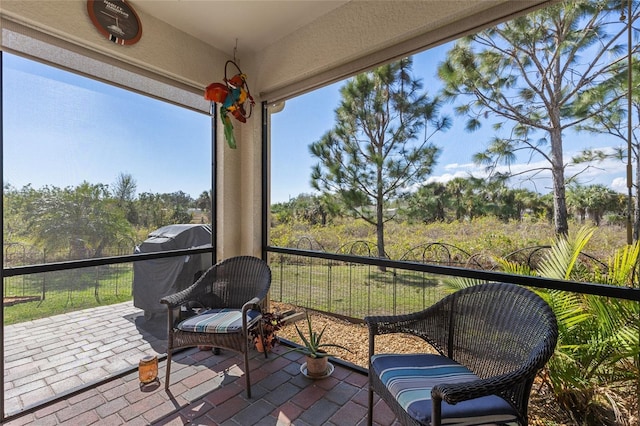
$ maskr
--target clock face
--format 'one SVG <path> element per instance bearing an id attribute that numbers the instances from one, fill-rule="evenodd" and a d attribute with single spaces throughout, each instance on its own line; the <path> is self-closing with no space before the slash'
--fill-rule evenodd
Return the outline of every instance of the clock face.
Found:
<path id="1" fill-rule="evenodd" d="M 142 27 L 139 19 L 132 7 L 123 0 L 87 0 L 87 9 L 91 20 L 101 34 L 102 34 L 109 40 L 115 43 L 123 45 L 131 45 L 137 42 L 141 38 L 142 32 Z"/>

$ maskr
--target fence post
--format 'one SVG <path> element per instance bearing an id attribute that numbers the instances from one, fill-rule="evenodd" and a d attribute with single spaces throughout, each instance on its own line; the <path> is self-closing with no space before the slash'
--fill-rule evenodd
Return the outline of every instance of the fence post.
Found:
<path id="1" fill-rule="evenodd" d="M 40 303 L 44 302 L 46 297 L 46 274 L 43 274 L 42 277 L 42 294 L 41 301 Z M 43 251 L 43 264 L 46 264 L 46 248 L 44 248 Z"/>

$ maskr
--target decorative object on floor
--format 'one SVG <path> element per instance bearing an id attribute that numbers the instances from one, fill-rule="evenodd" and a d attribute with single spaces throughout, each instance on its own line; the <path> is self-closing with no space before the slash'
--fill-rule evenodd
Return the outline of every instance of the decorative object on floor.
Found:
<path id="1" fill-rule="evenodd" d="M 249 331 L 257 351 L 260 352 L 270 352 L 278 342 L 278 337 L 276 333 L 278 331 L 284 326 L 294 322 L 304 317 L 304 313 L 292 310 L 281 313 L 266 312 L 262 314 L 262 330 L 264 337 L 264 341 L 261 337 L 259 327 L 255 324 Z"/>
<path id="2" fill-rule="evenodd" d="M 165 389 L 169 389 L 172 353 L 175 349 L 205 345 L 234 351 L 244 355 L 244 371 L 246 383 L 247 397 L 251 398 L 249 358 L 249 329 L 257 322 L 261 330 L 261 305 L 269 290 L 271 283 L 271 270 L 264 260 L 251 256 L 237 256 L 222 261 L 212 266 L 191 286 L 175 294 L 163 297 L 160 302 L 167 306 L 168 327 L 166 373 Z M 180 312 L 180 306 L 195 302 L 207 308 L 197 314 L 183 320 L 174 320 L 174 312 Z"/>
<path id="3" fill-rule="evenodd" d="M 535 293 L 519 285 L 500 283 L 488 283 L 465 288 L 447 296 L 432 306 L 422 311 L 405 315 L 365 317 L 365 321 L 369 329 L 369 366 L 368 425 L 373 421 L 373 391 L 384 400 L 403 424 L 430 425 L 452 424 L 454 419 L 465 424 L 479 424 L 492 423 L 526 425 L 529 395 L 535 376 L 544 366 L 554 352 L 558 336 L 558 327 L 555 315 L 549 305 Z M 440 354 L 375 354 L 375 336 L 390 333 L 405 333 L 419 336 L 436 349 Z"/>
<path id="4" fill-rule="evenodd" d="M 283 324 L 282 322 L 283 314 L 268 312 L 262 313 L 262 333 L 260 333 L 260 329 L 257 324 L 249 330 L 251 336 L 255 347 L 258 352 L 270 352 L 278 341 L 276 333 L 278 331 L 282 328 Z"/>
<path id="5" fill-rule="evenodd" d="M 87 0 L 87 11 L 92 22 L 99 32 L 111 42 L 122 45 L 131 45 L 137 43 L 140 39 L 142 35 L 142 26 L 139 17 L 133 7 L 124 0 Z"/>
<path id="6" fill-rule="evenodd" d="M 298 352 L 304 354 L 306 358 L 306 363 L 302 365 L 306 371 L 305 376 L 312 378 L 321 378 L 328 377 L 333 370 L 329 365 L 328 358 L 335 355 L 330 354 L 324 349 L 330 347 L 343 349 L 351 353 L 350 349 L 338 344 L 332 343 L 322 343 L 322 338 L 327 326 L 325 325 L 320 332 L 314 330 L 310 316 L 306 312 L 307 334 L 303 333 L 300 329 L 297 324 L 294 324 L 298 335 L 302 341 L 302 346 L 297 346 L 286 351 L 279 356 L 292 352 Z"/>
<path id="7" fill-rule="evenodd" d="M 138 371 L 139 375 L 139 379 L 141 386 L 153 382 L 157 380 L 158 370 L 158 360 L 157 356 L 153 355 L 149 355 L 142 358 L 139 362 L 139 366 Z"/>
<path id="8" fill-rule="evenodd" d="M 306 377 L 312 379 L 321 379 L 329 377 L 333 373 L 334 369 L 334 365 L 330 362 L 326 362 L 326 366 L 323 374 L 319 373 L 322 371 L 322 367 L 312 367 L 312 370 L 316 372 L 313 375 L 309 374 L 308 365 L 307 361 L 300 366 L 300 372 Z M 314 361 L 326 360 L 328 358 L 319 358 Z"/>
<path id="9" fill-rule="evenodd" d="M 241 70 L 235 61 L 230 60 L 225 63 L 225 75 L 223 83 L 211 83 L 205 90 L 204 99 L 220 104 L 220 114 L 224 129 L 225 138 L 230 148 L 235 149 L 237 145 L 233 131 L 233 127 L 229 114 L 233 115 L 235 119 L 243 123 L 250 117 L 255 103 L 254 99 L 251 95 L 247 82 L 247 76 Z M 236 74 L 229 78 L 228 65 L 232 65 L 238 70 Z"/>

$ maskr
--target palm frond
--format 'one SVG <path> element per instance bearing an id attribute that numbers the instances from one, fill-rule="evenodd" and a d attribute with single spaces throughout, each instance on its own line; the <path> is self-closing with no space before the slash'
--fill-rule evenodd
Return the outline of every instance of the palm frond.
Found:
<path id="1" fill-rule="evenodd" d="M 504 272 L 521 275 L 530 276 L 534 276 L 538 275 L 529 265 L 507 260 L 503 258 L 496 258 L 495 260 Z"/>
<path id="2" fill-rule="evenodd" d="M 585 227 L 581 227 L 572 239 L 563 236 L 557 237 L 556 241 L 552 245 L 549 252 L 543 258 L 539 267 L 539 274 L 546 277 L 565 280 L 569 280 L 579 257 L 584 248 L 589 241 L 595 231 L 595 228 Z"/>
<path id="3" fill-rule="evenodd" d="M 619 285 L 633 285 L 634 272 L 640 255 L 640 242 L 637 242 L 632 245 L 627 245 L 621 249 L 616 251 L 608 263 L 608 268 L 605 275 L 601 271 L 597 270 L 595 276 L 596 281 L 604 284 Z"/>
<path id="4" fill-rule="evenodd" d="M 460 290 L 464 288 L 470 287 L 481 284 L 487 282 L 484 280 L 462 277 L 452 277 L 444 280 L 444 284 L 449 290 L 454 291 Z"/>

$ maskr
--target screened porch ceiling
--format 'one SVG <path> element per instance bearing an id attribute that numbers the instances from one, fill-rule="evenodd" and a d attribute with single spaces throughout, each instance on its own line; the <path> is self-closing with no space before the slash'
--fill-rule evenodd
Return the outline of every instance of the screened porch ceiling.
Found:
<path id="1" fill-rule="evenodd" d="M 428 5 L 431 13 L 422 17 L 422 28 L 431 28 L 477 14 L 484 10 L 489 10 L 506 1 L 501 0 L 309 0 L 156 0 L 129 0 L 136 8 L 189 34 L 232 56 L 236 39 L 243 50 L 256 53 L 284 37 L 330 13 L 337 13 L 350 2 L 369 3 L 371 16 L 389 13 L 389 9 L 380 4 L 394 5 L 392 10 L 408 7 L 412 3 L 420 3 Z M 353 27 L 368 26 L 373 22 L 370 16 L 361 16 L 362 20 L 350 22 Z M 532 1 L 520 0 L 521 7 L 525 8 L 543 1 Z"/>
<path id="2" fill-rule="evenodd" d="M 169 24 L 178 29 L 232 56 L 236 38 L 242 51 L 255 53 L 300 28 L 347 3 L 349 0 L 213 0 L 209 1 L 185 0 L 134 0 L 129 2 L 143 12 Z"/>

